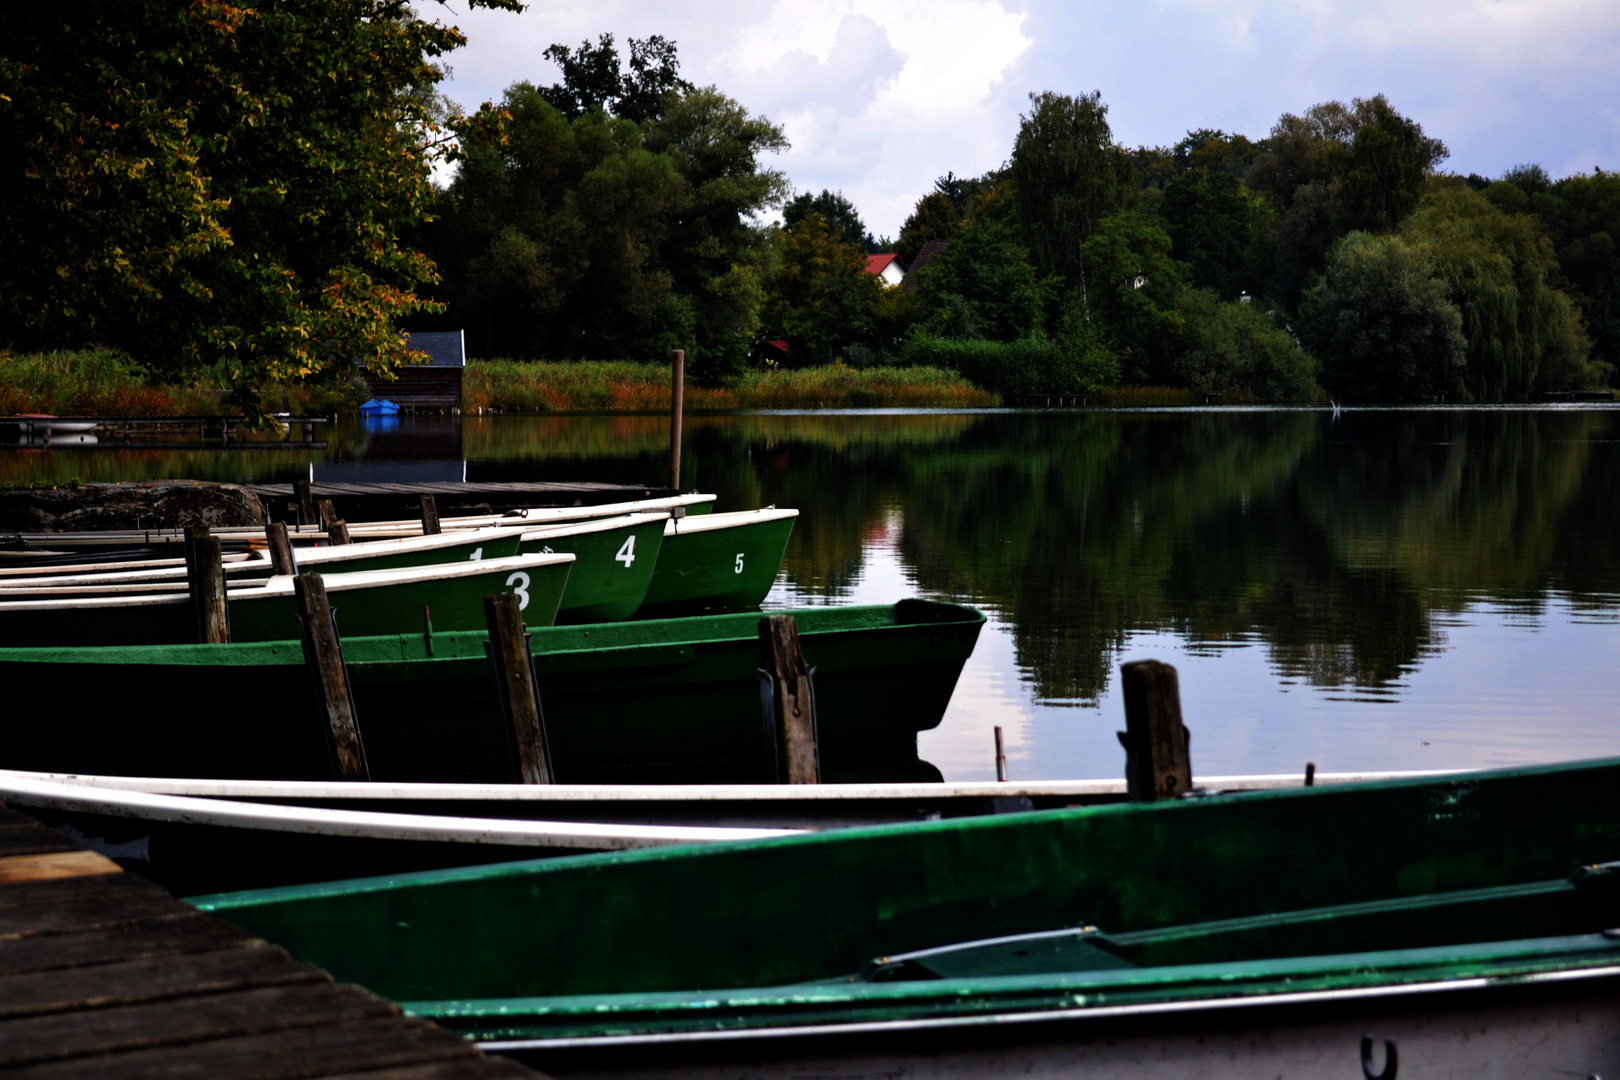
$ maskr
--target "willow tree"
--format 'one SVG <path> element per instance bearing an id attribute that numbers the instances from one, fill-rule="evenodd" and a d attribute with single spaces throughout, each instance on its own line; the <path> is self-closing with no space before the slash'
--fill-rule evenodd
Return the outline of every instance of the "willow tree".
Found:
<path id="1" fill-rule="evenodd" d="M 436 59 L 466 40 L 454 27 L 421 18 L 399 0 L 261 0 L 144 4 L 74 0 L 57 4 L 10 4 L 0 10 L 0 172 L 0 344 L 29 349 L 76 347 L 91 342 L 121 347 L 163 373 L 213 366 L 232 380 L 239 403 L 252 412 L 266 383 L 345 374 L 355 358 L 383 371 L 408 358 L 395 322 L 424 306 L 415 289 L 434 278 L 432 262 L 401 238 L 432 206 L 431 160 L 455 150 L 452 128 L 471 134 L 496 121 L 487 110 L 470 119 L 452 115 L 434 89 L 444 70 Z M 469 0 L 473 6 L 520 10 L 519 0 Z"/>

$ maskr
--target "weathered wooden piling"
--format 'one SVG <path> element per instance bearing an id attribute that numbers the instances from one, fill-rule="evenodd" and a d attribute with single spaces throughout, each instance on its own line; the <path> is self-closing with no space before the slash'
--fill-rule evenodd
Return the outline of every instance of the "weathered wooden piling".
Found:
<path id="1" fill-rule="evenodd" d="M 185 555 L 189 596 L 196 618 L 198 642 L 206 644 L 224 644 L 230 641 L 226 587 L 219 539 L 211 536 L 206 525 L 186 528 Z"/>
<path id="2" fill-rule="evenodd" d="M 1128 799 L 1134 803 L 1179 797 L 1192 789 L 1188 732 L 1182 720 L 1177 673 L 1175 667 L 1152 660 L 1123 664 L 1120 675 L 1128 729 L 1118 735 L 1127 752 L 1126 775 Z"/>
<path id="3" fill-rule="evenodd" d="M 266 526 L 266 536 L 274 574 L 279 575 L 296 575 L 296 567 L 285 524 L 280 522 L 272 522 Z"/>
<path id="4" fill-rule="evenodd" d="M 311 493 L 309 481 L 304 480 L 293 481 L 293 492 L 297 502 L 299 518 L 298 523 L 301 527 L 315 524 L 317 520 Z M 313 430 L 306 425 L 306 431 Z"/>
<path id="5" fill-rule="evenodd" d="M 318 503 L 322 526 L 328 534 L 328 543 L 335 545 L 351 543 L 345 520 L 338 517 L 331 499 L 322 499 Z"/>
<path id="6" fill-rule="evenodd" d="M 422 532 L 424 536 L 441 534 L 441 530 L 435 497 L 431 494 L 422 494 L 420 499 L 422 526 Z"/>
<path id="7" fill-rule="evenodd" d="M 999 725 L 994 727 L 995 761 L 996 778 L 999 783 L 1008 781 L 1007 761 L 1004 746 L 1003 729 Z"/>
<path id="8" fill-rule="evenodd" d="M 672 362 L 672 396 L 670 442 L 670 490 L 677 492 L 680 488 L 681 452 L 684 399 L 684 350 L 674 350 Z"/>
<path id="9" fill-rule="evenodd" d="M 819 756 L 811 676 L 803 658 L 795 620 L 790 614 L 763 617 L 759 623 L 762 671 L 770 677 L 771 700 L 778 781 L 793 784 L 819 784 Z"/>
<path id="10" fill-rule="evenodd" d="M 352 693 L 341 649 L 341 643 L 323 580 L 318 573 L 296 576 L 294 584 L 305 659 L 313 679 L 321 721 L 327 739 L 334 776 L 343 780 L 368 780 L 369 771 L 357 722 Z"/>
<path id="11" fill-rule="evenodd" d="M 489 653 L 500 699 L 517 782 L 527 784 L 549 784 L 553 782 L 552 771 L 545 745 L 544 720 L 532 663 L 530 637 L 523 621 L 519 599 L 513 592 L 486 596 L 484 601 L 489 637 Z"/>

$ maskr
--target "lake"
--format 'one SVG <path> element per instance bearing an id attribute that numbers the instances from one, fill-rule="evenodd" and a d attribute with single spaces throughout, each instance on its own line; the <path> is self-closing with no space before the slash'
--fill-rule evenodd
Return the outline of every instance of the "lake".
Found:
<path id="1" fill-rule="evenodd" d="M 1121 777 L 1119 663 L 1153 657 L 1178 667 L 1195 775 L 1322 771 L 1482 767 L 1620 754 L 1620 408 L 1551 407 L 1526 409 L 1256 410 L 767 413 L 688 417 L 683 485 L 717 493 L 721 509 L 792 505 L 802 512 L 769 606 L 881 603 L 914 594 L 975 604 L 991 618 L 942 726 L 921 736 L 919 751 L 951 780 L 993 779 L 993 726 L 1004 727 L 1012 779 Z M 2 478 L 289 480 L 295 478 L 587 479 L 660 484 L 667 475 L 667 417 L 543 416 L 407 418 L 391 432 L 341 426 L 327 451 L 215 452 L 57 450 L 9 455 Z"/>

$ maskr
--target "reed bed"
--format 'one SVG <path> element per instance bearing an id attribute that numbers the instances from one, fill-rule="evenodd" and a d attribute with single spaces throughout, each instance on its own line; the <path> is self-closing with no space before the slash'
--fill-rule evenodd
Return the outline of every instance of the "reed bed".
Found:
<path id="1" fill-rule="evenodd" d="M 21 413 L 46 413 L 63 416 L 134 417 L 219 414 L 219 394 L 202 390 L 154 385 L 140 368 L 118 352 L 104 348 L 79 351 L 16 355 L 0 354 L 0 416 Z"/>
<path id="2" fill-rule="evenodd" d="M 926 367 L 858 369 L 836 364 L 820 368 L 747 373 L 717 388 L 688 385 L 685 389 L 685 408 L 696 411 L 768 408 L 978 407 L 999 404 L 998 396 L 973 386 L 953 372 Z M 546 361 L 476 360 L 469 362 L 463 381 L 463 408 L 531 412 L 547 411 L 668 412 L 671 400 L 670 373 L 667 364 L 620 361 Z"/>

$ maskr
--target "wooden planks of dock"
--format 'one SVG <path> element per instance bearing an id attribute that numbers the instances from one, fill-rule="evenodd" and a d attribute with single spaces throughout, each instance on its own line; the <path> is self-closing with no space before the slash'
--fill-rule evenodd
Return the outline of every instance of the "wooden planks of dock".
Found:
<path id="1" fill-rule="evenodd" d="M 323 972 L 183 902 L 21 813 L 0 807 L 0 1076 L 8 1080 L 83 1077 L 114 1080 L 191 1076 L 223 1080 L 310 1080 L 339 1077 L 372 1080 L 516 1080 L 540 1075 L 511 1061 L 485 1056 L 463 1039 L 414 1017 L 356 986 L 336 984 Z"/>

